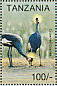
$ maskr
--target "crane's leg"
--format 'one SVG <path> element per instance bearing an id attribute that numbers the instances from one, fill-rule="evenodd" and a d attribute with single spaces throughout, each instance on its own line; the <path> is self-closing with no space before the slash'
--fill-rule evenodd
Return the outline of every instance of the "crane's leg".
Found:
<path id="1" fill-rule="evenodd" d="M 10 63 L 10 48 L 9 46 L 8 55 L 9 61 Z"/>
<path id="2" fill-rule="evenodd" d="M 40 67 L 41 65 L 41 57 L 40 53 L 40 49 L 39 47 L 39 51 L 40 63 Z"/>
<path id="3" fill-rule="evenodd" d="M 10 67 L 12 67 L 12 47 L 10 47 Z"/>
<path id="4" fill-rule="evenodd" d="M 8 54 L 7 52 L 8 56 L 10 65 L 11 68 L 12 66 L 12 47 L 9 47 Z"/>

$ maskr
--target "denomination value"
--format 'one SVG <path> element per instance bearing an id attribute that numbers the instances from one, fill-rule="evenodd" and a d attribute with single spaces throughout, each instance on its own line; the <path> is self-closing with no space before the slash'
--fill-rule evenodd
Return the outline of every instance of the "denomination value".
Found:
<path id="1" fill-rule="evenodd" d="M 47 80 L 49 77 L 49 73 L 47 74 L 43 73 L 41 74 L 39 73 L 35 74 L 36 73 L 32 74 L 33 81 L 34 80 Z"/>

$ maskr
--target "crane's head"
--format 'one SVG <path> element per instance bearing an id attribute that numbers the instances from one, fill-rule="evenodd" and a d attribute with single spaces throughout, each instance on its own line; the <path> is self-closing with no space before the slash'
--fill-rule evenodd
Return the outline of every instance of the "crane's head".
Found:
<path id="1" fill-rule="evenodd" d="M 27 57 L 29 57 L 28 59 L 29 65 L 30 63 L 32 67 L 32 65 L 33 59 L 37 58 L 36 54 L 32 52 L 28 52 L 30 53 L 27 53 Z"/>
<path id="2" fill-rule="evenodd" d="M 38 14 L 35 14 L 33 17 L 33 21 L 36 25 L 36 22 L 40 22 L 41 24 L 42 20 L 42 16 Z"/>
<path id="3" fill-rule="evenodd" d="M 38 24 L 38 20 L 39 21 L 37 17 L 36 19 L 36 24 Z"/>
<path id="4" fill-rule="evenodd" d="M 31 66 L 32 66 L 33 58 L 28 58 L 28 61 Z"/>

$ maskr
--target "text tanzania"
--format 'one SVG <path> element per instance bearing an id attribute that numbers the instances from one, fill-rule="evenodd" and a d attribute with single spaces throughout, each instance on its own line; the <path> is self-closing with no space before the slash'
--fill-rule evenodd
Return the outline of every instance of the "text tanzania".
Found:
<path id="1" fill-rule="evenodd" d="M 48 5 L 41 5 L 43 4 L 39 5 L 29 5 L 25 4 L 27 5 L 7 5 L 7 9 L 9 12 L 14 11 L 50 11 L 50 9 Z"/>

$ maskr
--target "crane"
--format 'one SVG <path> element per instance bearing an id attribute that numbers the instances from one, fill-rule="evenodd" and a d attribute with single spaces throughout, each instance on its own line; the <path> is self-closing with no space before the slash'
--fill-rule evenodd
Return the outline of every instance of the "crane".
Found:
<path id="1" fill-rule="evenodd" d="M 12 47 L 16 48 L 20 54 L 26 58 L 27 61 L 28 59 L 28 63 L 31 59 L 26 56 L 23 52 L 23 48 L 22 50 L 23 45 L 23 41 L 21 37 L 15 34 L 7 33 L 3 34 L 2 33 L 1 39 L 2 37 L 2 44 L 7 47 L 9 47 L 8 52 L 8 56 L 10 64 L 10 67 L 12 67 Z"/>
<path id="2" fill-rule="evenodd" d="M 34 33 L 29 37 L 28 44 L 29 47 L 28 52 L 31 52 L 36 53 L 37 49 L 39 49 L 40 62 L 40 67 L 41 65 L 41 57 L 40 52 L 41 40 L 41 36 L 39 30 L 39 21 L 37 17 L 36 20 L 36 32 Z M 32 59 L 31 62 L 31 66 L 32 64 L 33 58 L 31 58 Z"/>

